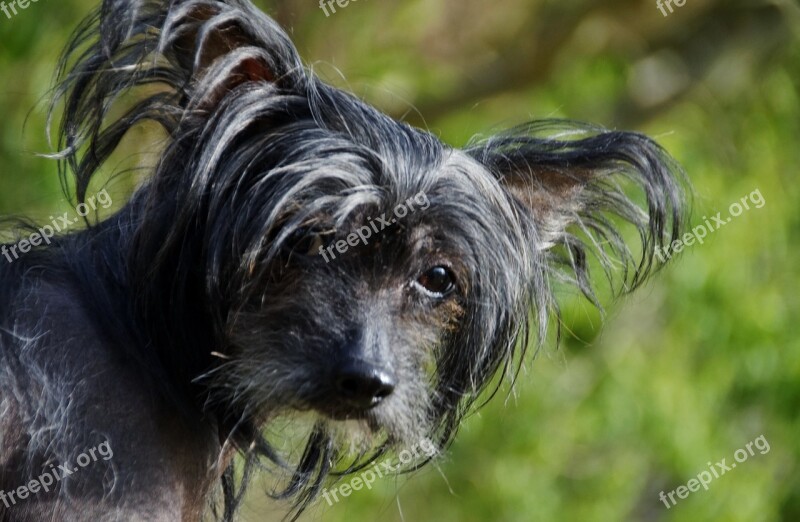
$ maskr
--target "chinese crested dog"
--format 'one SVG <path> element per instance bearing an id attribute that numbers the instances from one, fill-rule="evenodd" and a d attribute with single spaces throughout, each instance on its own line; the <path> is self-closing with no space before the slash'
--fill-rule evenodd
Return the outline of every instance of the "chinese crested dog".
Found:
<path id="1" fill-rule="evenodd" d="M 265 469 L 275 482 L 267 492 L 288 502 L 289 518 L 298 515 L 329 481 L 372 465 L 381 456 L 430 441 L 437 451 L 420 454 L 405 469 L 417 469 L 449 445 L 463 417 L 500 374 L 516 375 L 525 348 L 542 342 L 548 322 L 559 316 L 553 287 L 571 283 L 597 305 L 589 265 L 603 270 L 618 294 L 637 288 L 659 265 L 652 252 L 679 237 L 685 220 L 683 173 L 658 145 L 644 135 L 561 121 L 533 122 L 457 150 L 427 132 L 390 118 L 352 95 L 323 82 L 305 67 L 285 31 L 246 0 L 108 0 L 79 28 L 62 58 L 54 105 L 62 111 L 58 152 L 64 177 L 73 176 L 75 204 L 85 204 L 97 175 L 130 129 L 146 122 L 161 128 L 164 138 L 150 176 L 115 213 L 78 230 L 59 233 L 17 226 L 17 234 L 32 234 L 19 258 L 0 258 L 0 474 L 2 520 L 233 520 L 253 472 Z M 642 243 L 629 249 L 619 228 L 627 225 Z M 86 457 L 97 447 L 108 448 L 101 458 Z"/>

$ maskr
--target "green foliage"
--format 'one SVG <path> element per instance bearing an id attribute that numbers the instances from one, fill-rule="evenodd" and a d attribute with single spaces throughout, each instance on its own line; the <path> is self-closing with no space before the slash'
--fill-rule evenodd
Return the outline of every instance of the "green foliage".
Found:
<path id="1" fill-rule="evenodd" d="M 800 221 L 797 174 L 800 163 L 800 11 L 795 3 L 690 2 L 665 19 L 651 2 L 611 1 L 601 3 L 519 0 L 497 3 L 420 0 L 398 3 L 360 0 L 326 18 L 314 1 L 261 4 L 292 29 L 302 54 L 324 78 L 351 89 L 395 115 L 428 127 L 452 144 L 463 145 L 476 135 L 533 118 L 566 117 L 640 130 L 655 136 L 685 166 L 695 188 L 695 226 L 758 188 L 767 203 L 748 211 L 680 254 L 676 261 L 638 294 L 611 305 L 602 330 L 598 314 L 577 296 L 564 294 L 565 338 L 560 348 L 548 346 L 527 362 L 512 395 L 499 397 L 465 423 L 461 433 L 443 461 L 409 478 L 384 479 L 329 508 L 323 500 L 303 516 L 306 521 L 394 520 L 455 522 L 611 520 L 750 521 L 798 520 L 800 516 L 800 297 Z M 0 214 L 21 213 L 41 218 L 71 205 L 62 197 L 53 162 L 33 155 L 49 151 L 44 135 L 45 99 L 56 57 L 76 23 L 95 0 L 41 0 L 11 20 L 0 15 Z M 763 433 L 771 446 L 668 510 L 657 496 L 673 490 L 724 457 L 731 463 L 734 452 Z M 243 519 L 256 521 L 280 511 L 254 494 Z"/>

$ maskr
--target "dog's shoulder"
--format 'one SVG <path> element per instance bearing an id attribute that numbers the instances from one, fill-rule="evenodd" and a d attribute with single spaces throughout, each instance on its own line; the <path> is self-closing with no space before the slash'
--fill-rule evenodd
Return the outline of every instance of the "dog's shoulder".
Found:
<path id="1" fill-rule="evenodd" d="M 202 451 L 207 455 L 217 442 L 197 437 L 170 409 L 117 347 L 112 339 L 92 317 L 92 311 L 77 285 L 64 277 L 52 278 L 46 272 L 20 286 L 12 303 L 4 307 L 0 343 L 0 489 L 11 489 L 27 483 L 47 469 L 45 463 L 74 464 L 78 456 L 105 442 L 113 451 L 113 459 L 96 461 L 63 480 L 70 488 L 70 502 L 65 503 L 63 494 L 39 494 L 17 512 L 78 513 L 83 503 L 96 506 L 103 503 L 115 507 L 102 513 L 128 513 L 128 519 L 177 520 L 188 506 L 201 507 L 200 485 L 183 483 L 179 477 L 205 477 L 208 469 L 198 469 L 190 474 L 179 473 L 183 466 L 189 466 L 187 454 Z M 136 437 L 129 435 L 135 426 Z"/>

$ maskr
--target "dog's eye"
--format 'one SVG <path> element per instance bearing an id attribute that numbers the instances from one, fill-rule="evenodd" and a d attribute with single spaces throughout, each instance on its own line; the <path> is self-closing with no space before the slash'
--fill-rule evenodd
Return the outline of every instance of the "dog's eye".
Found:
<path id="1" fill-rule="evenodd" d="M 423 274 L 416 280 L 416 284 L 420 287 L 427 293 L 437 297 L 443 297 L 452 292 L 455 288 L 454 278 L 450 270 L 443 266 L 437 266 L 430 269 Z"/>
<path id="2" fill-rule="evenodd" d="M 302 251 L 307 255 L 318 255 L 318 251 L 323 245 L 322 237 L 318 234 L 314 234 L 304 243 L 302 247 Z"/>
<path id="3" fill-rule="evenodd" d="M 297 255 L 310 256 L 318 253 L 319 249 L 323 244 L 323 240 L 320 234 L 313 230 L 305 228 L 302 228 L 294 231 L 288 239 L 286 245 L 289 253 Z"/>

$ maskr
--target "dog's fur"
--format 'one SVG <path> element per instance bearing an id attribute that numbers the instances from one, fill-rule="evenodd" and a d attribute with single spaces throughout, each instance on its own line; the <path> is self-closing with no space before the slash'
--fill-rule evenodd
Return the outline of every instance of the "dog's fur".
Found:
<path id="1" fill-rule="evenodd" d="M 329 477 L 353 472 L 385 453 L 429 438 L 444 450 L 466 412 L 498 373 L 515 373 L 526 346 L 542 341 L 547 323 L 558 316 L 553 282 L 571 282 L 596 304 L 589 274 L 591 252 L 621 292 L 636 288 L 656 267 L 653 250 L 680 236 L 684 210 L 681 172 L 656 143 L 641 135 L 555 121 L 528 124 L 458 151 L 427 132 L 410 127 L 314 77 L 303 65 L 286 33 L 246 0 L 109 0 L 78 29 L 63 58 L 55 100 L 63 109 L 59 147 L 64 173 L 73 172 L 78 203 L 86 199 L 91 180 L 131 127 L 149 120 L 165 129 L 165 146 L 150 178 L 116 214 L 81 231 L 62 235 L 11 264 L 0 258 L 0 489 L 10 491 L 107 439 L 115 457 L 95 463 L 8 509 L 1 504 L 2 520 L 199 520 L 207 515 L 231 521 L 254 469 L 267 466 L 277 481 L 272 495 L 292 501 L 291 516 L 303 510 Z M 328 263 L 318 252 L 421 193 L 429 204 Z M 267 436 L 281 423 L 305 442 L 296 456 Z M 616 226 L 630 222 L 641 237 L 641 256 L 631 254 Z M 357 402 L 340 375 L 355 364 Z M 376 381 L 383 386 L 380 392 L 358 388 Z M 310 420 L 304 436 L 297 418 Z M 644 208 L 634 203 L 637 188 Z"/>

